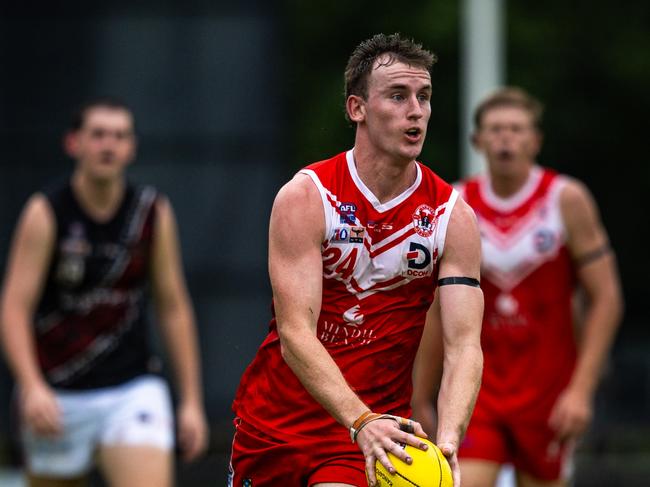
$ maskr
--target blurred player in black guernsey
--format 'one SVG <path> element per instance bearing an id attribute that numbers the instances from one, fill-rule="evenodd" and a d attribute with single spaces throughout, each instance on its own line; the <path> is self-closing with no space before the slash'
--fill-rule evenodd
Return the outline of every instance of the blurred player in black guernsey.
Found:
<path id="1" fill-rule="evenodd" d="M 2 298 L 1 330 L 3 347 L 17 383 L 22 437 L 30 487 L 69 487 L 86 485 L 86 475 L 96 460 L 110 487 L 165 487 L 172 484 L 173 415 L 166 383 L 154 373 L 146 323 L 147 294 L 150 287 L 174 367 L 179 389 L 178 440 L 186 460 L 193 460 L 207 447 L 207 428 L 203 408 L 194 317 L 183 276 L 175 219 L 170 203 L 152 187 L 131 185 L 125 178 L 125 168 L 134 160 L 136 145 L 133 116 L 129 108 L 117 100 L 96 99 L 80 107 L 64 140 L 66 152 L 77 162 L 71 177 L 31 196 L 18 222 L 8 263 Z"/>

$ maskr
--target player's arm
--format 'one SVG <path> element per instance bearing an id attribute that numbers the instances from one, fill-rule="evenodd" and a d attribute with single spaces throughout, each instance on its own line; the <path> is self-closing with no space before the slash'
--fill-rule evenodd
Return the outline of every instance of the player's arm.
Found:
<path id="1" fill-rule="evenodd" d="M 448 227 L 444 251 L 440 264 L 439 277 L 440 283 L 453 283 L 438 286 L 444 352 L 443 373 L 437 404 L 438 418 L 437 443 L 450 462 L 454 476 L 454 484 L 458 486 L 460 473 L 457 460 L 457 451 L 470 419 L 480 385 L 483 361 L 480 339 L 483 310 L 483 293 L 477 285 L 480 274 L 480 259 L 481 251 L 479 234 L 473 210 L 460 198 L 455 204 Z M 459 282 L 454 284 L 454 280 L 444 278 L 459 277 Z"/>
<path id="2" fill-rule="evenodd" d="M 322 294 L 322 267 L 321 244 L 324 239 L 324 216 L 320 197 L 314 185 L 306 176 L 298 175 L 279 191 L 272 209 L 269 232 L 269 270 L 283 358 L 313 397 L 342 425 L 349 426 L 368 408 L 351 390 L 334 361 L 316 336 L 317 322 L 320 313 Z"/>
<path id="3" fill-rule="evenodd" d="M 581 336 L 578 345 L 578 357 L 577 364 L 568 386 L 558 400 L 550 416 L 549 423 L 561 438 L 573 437 L 582 433 L 591 420 L 593 397 L 599 381 L 602 368 L 608 354 L 621 319 L 623 303 L 619 278 L 614 254 L 609 246 L 608 236 L 601 222 L 596 205 L 591 195 L 584 185 L 574 180 L 569 180 L 563 190 L 560 198 L 561 209 L 568 235 L 567 243 L 575 264 L 579 280 L 586 294 L 587 300 Z"/>
<path id="4" fill-rule="evenodd" d="M 201 383 L 200 361 L 194 315 L 183 273 L 176 222 L 171 205 L 166 198 L 160 198 L 157 202 L 152 255 L 152 276 L 154 296 L 158 318 L 161 324 L 166 345 L 172 361 L 180 396 L 178 415 L 179 443 L 186 460 L 192 460 L 205 450 L 207 443 L 208 431 L 204 413 Z"/>
<path id="5" fill-rule="evenodd" d="M 442 326 L 440 319 L 440 304 L 437 292 L 434 301 L 427 313 L 423 334 L 414 365 L 412 406 L 414 419 L 418 421 L 429 436 L 435 437 L 437 421 L 436 412 L 434 407 L 442 376 L 443 362 Z"/>
<path id="6" fill-rule="evenodd" d="M 19 388 L 20 398 L 19 405 L 22 416 L 28 426 L 40 435 L 53 435 L 61 432 L 60 412 L 52 390 L 46 382 L 38 364 L 33 326 L 33 317 L 45 280 L 55 241 L 56 225 L 49 203 L 43 195 L 37 194 L 28 201 L 19 219 L 10 251 L 1 302 L 1 315 L 0 324 L 2 335 L 2 342 L 8 363 L 14 375 Z"/>
<path id="7" fill-rule="evenodd" d="M 337 365 L 316 335 L 322 297 L 322 262 L 321 245 L 325 237 L 325 221 L 321 199 L 316 187 L 308 177 L 299 174 L 279 191 L 274 203 L 270 221 L 269 258 L 269 271 L 273 292 L 278 330 L 283 358 L 310 394 L 345 428 L 349 428 L 369 409 L 350 388 Z M 396 422 L 388 418 L 367 423 L 355 438 L 366 459 L 366 470 L 371 481 L 375 481 L 374 460 L 379 459 L 389 471 L 394 471 L 385 451 L 390 451 L 403 460 L 408 462 L 406 452 L 398 446 L 397 441 L 421 447 L 421 442 L 413 435 L 400 430 Z M 425 434 L 417 424 L 415 433 Z"/>

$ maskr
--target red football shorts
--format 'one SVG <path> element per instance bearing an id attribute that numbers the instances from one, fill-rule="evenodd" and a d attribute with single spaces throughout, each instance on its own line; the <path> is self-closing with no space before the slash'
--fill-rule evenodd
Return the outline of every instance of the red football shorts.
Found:
<path id="1" fill-rule="evenodd" d="M 467 459 L 486 460 L 501 464 L 510 463 L 519 471 L 525 472 L 533 477 L 543 481 L 553 481 L 567 478 L 573 447 L 567 444 L 560 444 L 556 441 L 553 431 L 547 426 L 545 420 L 538 423 L 517 423 L 516 418 L 512 421 L 491 421 L 481 416 L 474 416 L 470 422 L 465 438 L 459 449 L 459 456 L 460 460 Z"/>
<path id="2" fill-rule="evenodd" d="M 344 441 L 345 437 L 330 438 L 326 437 L 287 442 L 272 438 L 236 417 L 228 483 L 228 487 L 309 487 L 321 482 L 338 482 L 345 483 L 358 487 L 367 487 L 364 457 L 357 445 Z"/>

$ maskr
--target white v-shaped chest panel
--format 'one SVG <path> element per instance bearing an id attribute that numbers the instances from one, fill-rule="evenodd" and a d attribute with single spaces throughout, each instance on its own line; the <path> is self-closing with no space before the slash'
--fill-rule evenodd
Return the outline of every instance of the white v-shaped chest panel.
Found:
<path id="1" fill-rule="evenodd" d="M 504 291 L 509 291 L 518 285 L 528 276 L 546 262 L 555 258 L 566 241 L 566 230 L 562 219 L 559 202 L 559 195 L 564 182 L 559 176 L 552 184 L 547 193 L 534 202 L 529 211 L 506 230 L 500 229 L 494 222 L 477 212 L 478 222 L 482 240 L 482 275 Z"/>

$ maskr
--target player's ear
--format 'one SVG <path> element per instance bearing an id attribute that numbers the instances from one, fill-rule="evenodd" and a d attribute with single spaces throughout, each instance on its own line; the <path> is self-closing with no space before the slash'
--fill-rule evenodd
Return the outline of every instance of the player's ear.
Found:
<path id="1" fill-rule="evenodd" d="M 534 142 L 534 146 L 533 148 L 534 152 L 533 157 L 537 156 L 540 152 L 543 141 L 543 134 L 540 129 L 536 129 L 535 132 Z"/>
<path id="2" fill-rule="evenodd" d="M 365 110 L 365 100 L 361 97 L 357 95 L 350 95 L 346 101 L 346 108 L 348 116 L 351 121 L 355 123 L 359 123 L 364 121 L 366 113 Z"/>
<path id="3" fill-rule="evenodd" d="M 137 154 L 138 146 L 138 139 L 136 135 L 134 133 L 132 140 L 132 144 L 130 152 L 129 160 L 129 164 L 131 164 L 135 159 Z"/>
<path id="4" fill-rule="evenodd" d="M 65 154 L 72 158 L 76 158 L 78 153 L 78 135 L 76 131 L 67 131 L 64 136 L 62 143 Z"/>
<path id="5" fill-rule="evenodd" d="M 475 129 L 470 136 L 470 142 L 473 147 L 477 150 L 480 150 L 478 131 L 479 130 Z"/>

